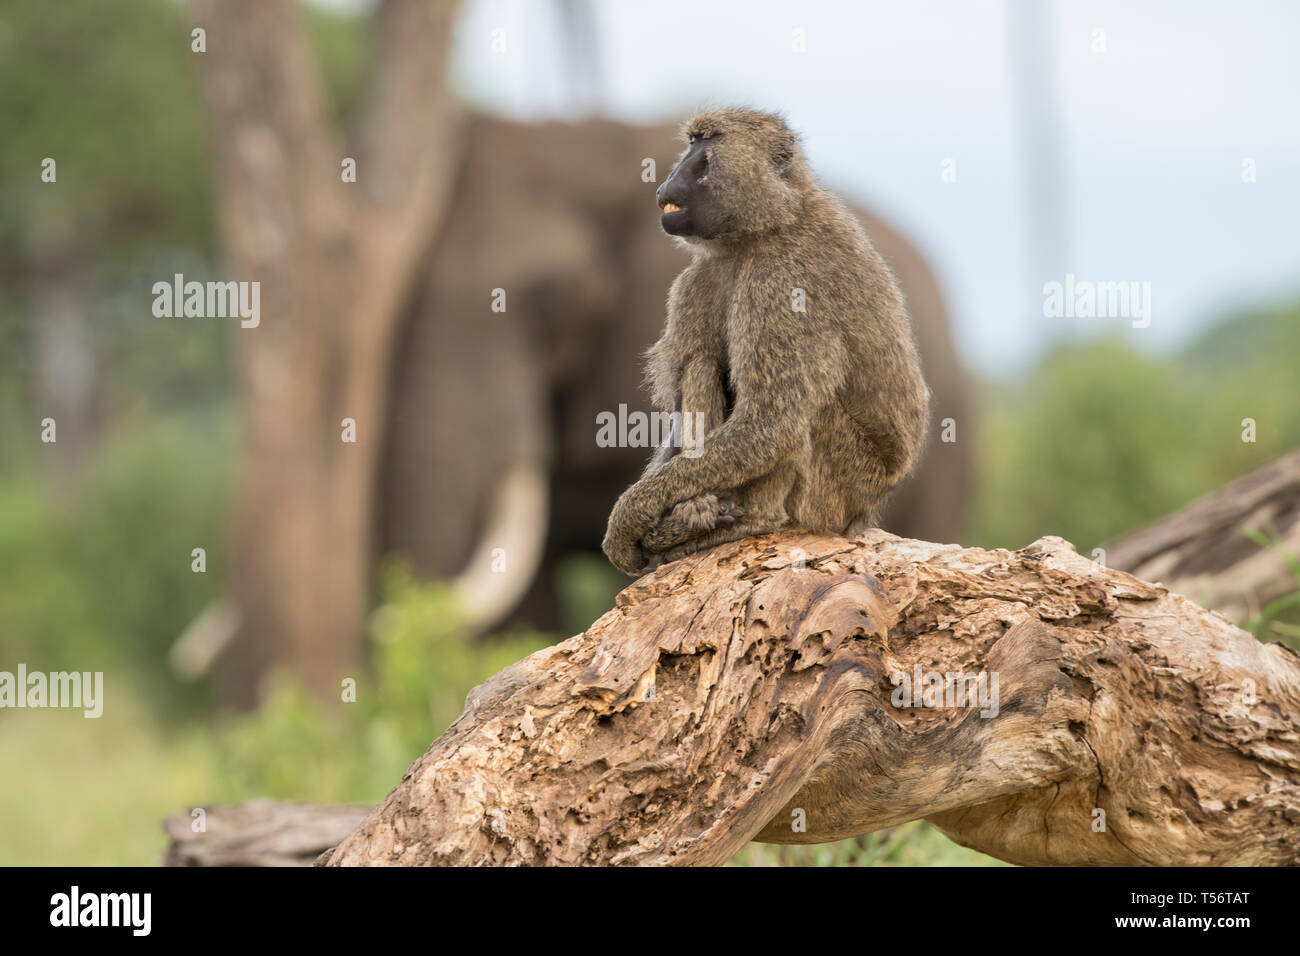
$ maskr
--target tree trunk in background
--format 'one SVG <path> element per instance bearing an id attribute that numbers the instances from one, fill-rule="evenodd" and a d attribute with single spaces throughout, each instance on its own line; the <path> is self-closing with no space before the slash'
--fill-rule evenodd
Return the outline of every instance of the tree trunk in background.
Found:
<path id="1" fill-rule="evenodd" d="M 1085 559 L 1059 538 L 1045 538 L 1015 553 L 930 544 L 873 531 L 855 540 L 786 533 L 746 539 L 665 566 L 631 585 L 586 633 L 531 655 L 472 691 L 463 714 L 410 769 L 386 800 L 321 862 L 329 865 L 720 864 L 749 842 L 825 843 L 924 817 L 961 844 L 1022 865 L 1272 865 L 1300 863 L 1300 656 L 1279 644 L 1266 645 L 1178 595 Z M 925 674 L 997 675 L 995 707 L 893 701 L 897 678 Z"/>
<path id="2" fill-rule="evenodd" d="M 232 556 L 233 592 L 241 626 L 221 681 L 224 701 L 241 706 L 256 703 L 271 668 L 292 670 L 322 699 L 338 700 L 339 677 L 356 674 L 361 660 L 361 624 L 367 601 L 375 475 L 384 429 L 384 402 L 393 334 L 419 258 L 435 234 L 447 200 L 454 161 L 455 113 L 444 86 L 446 48 L 455 4 L 447 0 L 389 0 L 377 11 L 375 69 L 359 147 L 346 149 L 329 126 L 321 83 L 296 7 L 290 0 L 209 0 L 199 4 L 194 23 L 206 28 L 205 89 L 211 119 L 220 219 L 230 268 L 220 279 L 260 282 L 261 324 L 238 330 L 242 431 Z M 342 181 L 343 158 L 356 159 L 357 182 Z M 344 418 L 355 420 L 356 443 L 343 442 Z"/>

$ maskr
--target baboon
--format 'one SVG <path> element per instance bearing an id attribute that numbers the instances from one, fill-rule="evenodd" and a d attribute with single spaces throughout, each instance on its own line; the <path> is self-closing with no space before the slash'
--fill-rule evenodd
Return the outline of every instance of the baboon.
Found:
<path id="1" fill-rule="evenodd" d="M 778 116 L 745 108 L 697 114 L 684 128 L 688 148 L 657 193 L 663 230 L 687 246 L 693 257 L 669 290 L 666 330 L 649 352 L 647 375 L 656 405 L 700 426 L 659 449 L 641 479 L 621 494 L 609 518 L 602 549 L 614 566 L 629 574 L 729 541 L 791 525 L 815 532 L 853 535 L 874 525 L 887 494 L 909 472 L 919 456 L 928 424 L 930 394 L 921 373 L 914 337 L 897 282 L 851 213 L 815 181 L 794 132 Z"/>
<path id="2" fill-rule="evenodd" d="M 674 165 L 680 125 L 643 127 L 596 119 L 575 123 L 522 124 L 470 113 L 457 134 L 462 156 L 445 224 L 431 247 L 393 352 L 380 500 L 375 519 L 376 555 L 400 555 L 421 579 L 486 577 L 501 600 L 473 604 L 475 630 L 491 630 L 510 620 L 556 631 L 578 629 L 590 622 L 566 616 L 563 580 L 600 545 L 614 500 L 643 474 L 650 452 L 632 444 L 609 448 L 592 440 L 597 416 L 627 402 L 629 411 L 651 412 L 648 392 L 635 392 L 643 371 L 645 348 L 663 333 L 666 291 L 687 260 L 678 245 L 666 238 L 651 197 Z M 889 222 L 859 205 L 848 203 L 904 291 L 931 397 L 932 421 L 959 420 L 961 441 L 932 441 L 922 461 L 890 496 L 880 526 L 906 537 L 932 541 L 960 540 L 970 492 L 976 418 L 968 374 L 959 359 L 938 279 L 917 246 Z M 480 322 L 491 288 L 509 291 L 509 310 Z M 542 495 L 520 494 L 520 469 L 537 476 Z M 658 178 L 645 176 L 646 157 L 660 158 Z M 503 574 L 493 554 L 501 546 L 511 555 Z"/>

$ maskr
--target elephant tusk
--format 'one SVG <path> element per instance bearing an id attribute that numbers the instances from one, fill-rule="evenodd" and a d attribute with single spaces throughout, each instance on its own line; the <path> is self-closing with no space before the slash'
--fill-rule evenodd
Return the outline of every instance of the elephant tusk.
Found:
<path id="1" fill-rule="evenodd" d="M 534 580 L 542 560 L 549 519 L 549 478 L 545 467 L 538 461 L 518 462 L 506 472 L 493 492 L 486 524 L 472 557 L 453 583 L 454 592 L 462 609 L 475 631 L 487 631 L 503 622 L 519 603 Z"/>

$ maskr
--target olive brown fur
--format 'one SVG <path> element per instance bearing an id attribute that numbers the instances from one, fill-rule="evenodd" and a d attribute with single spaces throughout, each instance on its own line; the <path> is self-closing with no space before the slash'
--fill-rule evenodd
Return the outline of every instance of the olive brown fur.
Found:
<path id="1" fill-rule="evenodd" d="M 721 543 L 786 527 L 852 536 L 874 525 L 886 497 L 917 463 L 928 427 L 930 393 L 922 377 L 912 329 L 897 282 L 852 213 L 814 180 L 795 133 L 777 116 L 743 108 L 697 114 L 683 129 L 689 144 L 676 168 L 658 190 L 663 229 L 687 247 L 693 256 L 669 292 L 666 329 L 648 353 L 647 376 L 655 402 L 662 410 L 681 413 L 682 434 L 658 450 L 641 478 L 621 495 L 610 514 L 603 547 L 612 564 L 629 575 Z"/>

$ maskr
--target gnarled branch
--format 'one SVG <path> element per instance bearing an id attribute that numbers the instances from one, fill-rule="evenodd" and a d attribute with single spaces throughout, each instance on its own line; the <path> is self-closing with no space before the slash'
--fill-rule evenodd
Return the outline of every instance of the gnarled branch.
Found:
<path id="1" fill-rule="evenodd" d="M 1296 589 L 1296 575 L 1287 559 L 1300 559 L 1300 450 L 1296 450 L 1126 537 L 1106 549 L 1107 563 L 1143 578 L 1158 581 L 1200 603 L 1239 621 L 1263 606 Z M 1275 547 L 1261 547 L 1246 534 L 1247 530 L 1275 541 Z"/>
<path id="2" fill-rule="evenodd" d="M 1045 538 L 1018 552 L 965 549 L 869 533 L 856 541 L 798 534 L 753 537 L 668 565 L 634 583 L 589 631 L 514 664 L 471 693 L 464 713 L 360 826 L 320 861 L 329 864 L 717 864 L 749 841 L 813 844 L 925 817 L 958 842 L 1013 862 L 1028 864 L 1292 864 L 1300 862 L 1300 656 L 1280 645 L 1266 645 L 1176 594 L 1086 560 L 1059 538 Z M 973 704 L 927 706 L 921 687 L 984 674 L 986 698 Z M 898 706 L 901 675 L 920 680 L 913 706 Z"/>

